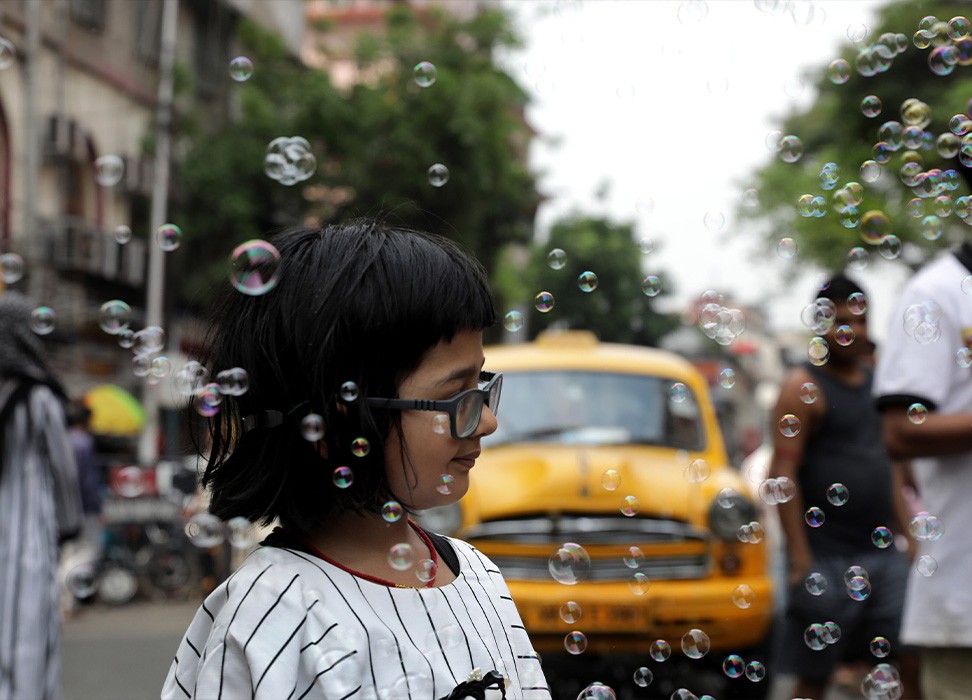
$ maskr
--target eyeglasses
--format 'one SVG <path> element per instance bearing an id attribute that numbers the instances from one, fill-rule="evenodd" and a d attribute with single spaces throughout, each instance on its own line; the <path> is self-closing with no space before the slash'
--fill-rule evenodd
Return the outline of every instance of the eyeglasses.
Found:
<path id="1" fill-rule="evenodd" d="M 502 373 L 480 372 L 478 388 L 461 391 L 449 399 L 439 400 L 369 398 L 366 403 L 372 407 L 414 410 L 435 411 L 448 414 L 450 421 L 451 436 L 456 439 L 463 439 L 473 434 L 479 426 L 484 405 L 488 406 L 494 414 L 497 413 L 502 387 Z"/>

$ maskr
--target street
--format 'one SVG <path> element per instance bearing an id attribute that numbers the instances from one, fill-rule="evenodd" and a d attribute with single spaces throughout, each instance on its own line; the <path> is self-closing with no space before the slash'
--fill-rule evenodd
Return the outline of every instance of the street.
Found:
<path id="1" fill-rule="evenodd" d="M 198 601 L 180 602 L 142 602 L 116 608 L 99 605 L 83 607 L 78 616 L 64 623 L 62 630 L 63 644 L 63 682 L 66 700 L 140 700 L 159 697 L 163 682 L 179 643 L 198 606 Z"/>

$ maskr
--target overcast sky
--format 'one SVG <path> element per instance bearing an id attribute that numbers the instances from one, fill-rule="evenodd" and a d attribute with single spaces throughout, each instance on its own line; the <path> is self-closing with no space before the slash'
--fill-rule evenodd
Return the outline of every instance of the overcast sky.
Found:
<path id="1" fill-rule="evenodd" d="M 767 300 L 772 325 L 778 329 L 799 327 L 799 311 L 809 300 L 818 270 L 807 273 L 793 285 L 782 282 L 781 273 L 787 264 L 810 269 L 805 263 L 757 255 L 764 246 L 757 234 L 740 230 L 733 214 L 755 170 L 773 156 L 764 144 L 767 133 L 780 127 L 785 114 L 814 100 L 813 81 L 802 78 L 827 66 L 851 34 L 871 26 L 880 3 L 873 0 L 800 1 L 716 0 L 707 3 L 654 0 L 535 0 L 510 4 L 528 46 L 505 60 L 511 73 L 534 97 L 527 118 L 540 135 L 530 157 L 543 193 L 550 197 L 538 213 L 541 236 L 557 218 L 574 211 L 607 215 L 614 219 L 634 221 L 639 234 L 657 240 L 659 249 L 645 260 L 651 271 L 667 271 L 676 286 L 676 301 L 684 304 L 708 288 L 729 291 L 744 302 Z M 907 273 L 877 257 L 859 277 L 871 296 L 872 336 L 883 338 L 894 292 Z M 776 13 L 759 10 L 775 6 L 793 8 Z M 609 186 L 603 201 L 595 195 L 605 183 Z M 899 28 L 910 37 L 915 28 Z"/>

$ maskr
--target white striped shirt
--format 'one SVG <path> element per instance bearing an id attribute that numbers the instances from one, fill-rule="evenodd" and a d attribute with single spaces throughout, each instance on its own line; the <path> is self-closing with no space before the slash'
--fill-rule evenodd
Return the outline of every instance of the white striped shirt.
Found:
<path id="1" fill-rule="evenodd" d="M 361 699 L 436 700 L 446 697 L 476 669 L 499 672 L 511 681 L 506 693 L 511 700 L 549 700 L 550 694 L 539 663 L 502 575 L 492 562 L 466 542 L 450 539 L 460 561 L 460 572 L 455 582 L 435 588 L 394 588 L 362 579 L 328 562 L 300 551 L 264 546 L 249 556 L 235 574 L 205 599 L 181 643 L 162 690 L 162 698 L 313 700 Z"/>

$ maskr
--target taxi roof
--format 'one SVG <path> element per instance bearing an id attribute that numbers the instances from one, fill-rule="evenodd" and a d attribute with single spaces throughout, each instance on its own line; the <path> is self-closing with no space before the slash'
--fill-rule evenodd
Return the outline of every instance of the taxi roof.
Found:
<path id="1" fill-rule="evenodd" d="M 564 369 L 599 371 L 619 371 L 678 379 L 700 380 L 702 375 L 691 363 L 677 354 L 663 350 L 641 346 L 599 342 L 593 334 L 579 331 L 543 332 L 535 342 L 487 346 L 485 350 L 486 368 L 502 371 L 526 370 Z"/>

